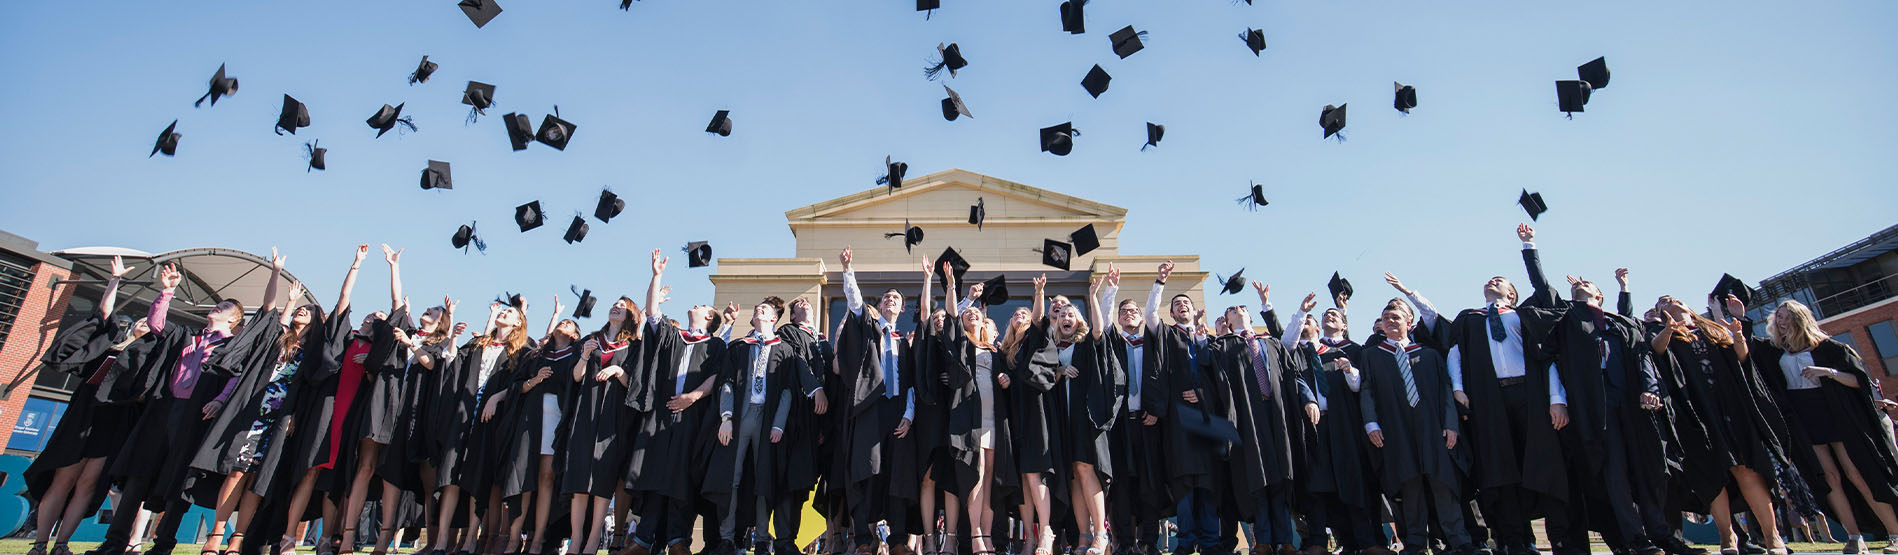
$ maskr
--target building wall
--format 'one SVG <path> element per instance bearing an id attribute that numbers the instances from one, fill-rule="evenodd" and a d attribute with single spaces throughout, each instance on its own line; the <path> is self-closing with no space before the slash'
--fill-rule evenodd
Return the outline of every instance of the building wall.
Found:
<path id="1" fill-rule="evenodd" d="M 1869 375 L 1879 380 L 1884 397 L 1889 399 L 1898 396 L 1898 368 L 1887 368 L 1883 361 L 1884 357 L 1898 357 L 1898 352 L 1880 352 L 1868 327 L 1879 322 L 1892 322 L 1898 325 L 1898 296 L 1890 299 L 1833 317 L 1820 322 L 1821 329 L 1831 336 L 1849 332 L 1854 349 L 1858 351 L 1866 366 Z"/>
<path id="2" fill-rule="evenodd" d="M 10 434 L 30 394 L 36 374 L 28 375 L 23 373 L 38 369 L 40 356 L 52 345 L 62 317 L 66 310 L 71 287 L 52 288 L 47 285 L 55 278 L 67 279 L 70 275 L 68 270 L 43 262 L 34 264 L 32 286 L 5 344 L 0 346 L 0 376 L 11 389 L 0 402 L 0 430 Z"/>

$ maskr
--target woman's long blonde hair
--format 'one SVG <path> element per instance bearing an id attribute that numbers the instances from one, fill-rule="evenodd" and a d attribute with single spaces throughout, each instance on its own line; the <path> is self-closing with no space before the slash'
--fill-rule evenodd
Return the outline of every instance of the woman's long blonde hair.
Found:
<path id="1" fill-rule="evenodd" d="M 521 323 L 514 326 L 505 338 L 494 337 L 500 329 L 498 322 L 487 335 L 475 337 L 473 341 L 501 340 L 506 344 L 506 354 L 513 355 L 528 345 L 530 341 L 526 328 L 525 313 L 518 308 L 510 305 L 503 310 L 514 310 L 520 318 Z"/>
<path id="2" fill-rule="evenodd" d="M 1796 353 L 1809 351 L 1830 337 L 1817 324 L 1815 317 L 1807 306 L 1793 300 L 1785 300 L 1779 304 L 1768 320 L 1768 330 L 1770 342 L 1775 346 L 1786 351 Z M 1783 315 L 1794 329 L 1789 335 L 1781 335 L 1778 322 Z"/>
<path id="3" fill-rule="evenodd" d="M 1020 325 L 1015 325 L 1015 320 L 1011 314 L 1010 324 L 1001 341 L 1001 351 L 1012 361 L 1025 339 L 1028 328 L 1035 323 L 1031 320 L 1026 320 Z M 1026 308 L 1018 308 L 1017 312 L 1029 310 Z"/>

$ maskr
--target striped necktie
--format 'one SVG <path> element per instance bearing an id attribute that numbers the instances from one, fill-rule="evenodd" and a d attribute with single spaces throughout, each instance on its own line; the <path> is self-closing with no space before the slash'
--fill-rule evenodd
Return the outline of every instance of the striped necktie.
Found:
<path id="1" fill-rule="evenodd" d="M 1416 407 L 1420 401 L 1419 393 L 1415 383 L 1407 350 L 1400 349 L 1392 352 L 1396 361 L 1401 375 L 1403 379 L 1408 402 L 1410 407 Z"/>

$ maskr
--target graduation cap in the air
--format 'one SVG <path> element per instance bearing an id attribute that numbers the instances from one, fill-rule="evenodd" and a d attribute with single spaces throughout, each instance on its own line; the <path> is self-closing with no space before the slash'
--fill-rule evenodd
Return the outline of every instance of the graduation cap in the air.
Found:
<path id="1" fill-rule="evenodd" d="M 591 289 L 581 289 L 577 286 L 570 285 L 570 290 L 579 297 L 572 314 L 574 318 L 590 318 L 594 307 L 598 299 L 591 295 Z"/>
<path id="2" fill-rule="evenodd" d="M 904 245 L 907 253 L 914 246 L 920 244 L 924 239 L 924 232 L 921 227 L 911 225 L 906 219 L 905 224 L 905 229 L 901 232 L 892 232 L 883 234 L 886 239 L 900 237 L 904 239 Z"/>
<path id="3" fill-rule="evenodd" d="M 495 85 L 469 80 L 460 103 L 471 106 L 467 121 L 471 123 L 475 122 L 479 115 L 485 115 L 485 110 L 494 105 Z"/>
<path id="4" fill-rule="evenodd" d="M 1246 45 L 1255 55 L 1255 57 L 1259 56 L 1267 47 L 1264 35 L 1262 30 L 1249 28 L 1246 32 L 1241 33 L 1239 36 Z"/>
<path id="5" fill-rule="evenodd" d="M 960 69 L 967 66 L 968 62 L 961 53 L 957 43 L 940 44 L 936 47 L 937 57 L 929 62 L 925 69 L 925 74 L 928 79 L 934 80 L 939 77 L 942 70 L 948 70 L 950 77 L 955 77 Z"/>
<path id="6" fill-rule="evenodd" d="M 978 301 L 985 306 L 997 306 L 1006 303 L 1009 297 L 1005 276 L 999 274 L 983 282 L 983 293 Z"/>
<path id="7" fill-rule="evenodd" d="M 952 247 L 947 247 L 935 260 L 932 266 L 932 274 L 937 274 L 941 265 L 945 263 L 949 263 L 953 275 L 958 283 L 964 283 L 964 277 L 971 267 L 970 263 Z"/>
<path id="8" fill-rule="evenodd" d="M 537 228 L 544 224 L 544 213 L 538 200 L 518 206 L 516 209 L 515 220 L 521 231 L 525 232 Z"/>
<path id="9" fill-rule="evenodd" d="M 1059 156 L 1064 156 L 1070 153 L 1074 143 L 1073 139 L 1081 133 L 1074 129 L 1071 122 L 1068 122 L 1040 129 L 1041 150 Z"/>
<path id="10" fill-rule="evenodd" d="M 226 76 L 225 64 L 221 64 L 210 81 L 208 91 L 194 103 L 194 107 L 200 107 L 208 98 L 213 107 L 219 98 L 226 96 L 233 96 L 239 88 L 239 84 L 236 78 Z"/>
<path id="11" fill-rule="evenodd" d="M 1133 26 L 1129 25 L 1110 34 L 1110 41 L 1115 54 L 1124 59 L 1138 52 L 1144 48 L 1143 39 L 1148 38 L 1149 33 L 1145 31 L 1136 31 Z"/>
<path id="12" fill-rule="evenodd" d="M 1588 101 L 1591 91 L 1589 84 L 1585 81 L 1575 80 L 1561 80 L 1556 82 L 1559 110 L 1572 116 L 1572 112 L 1583 112 L 1585 105 Z"/>
<path id="13" fill-rule="evenodd" d="M 1158 143 L 1162 140 L 1165 130 L 1164 125 L 1146 122 L 1147 137 L 1147 141 L 1141 148 L 1142 152 L 1149 147 L 1157 147 Z"/>
<path id="14" fill-rule="evenodd" d="M 1243 275 L 1244 269 L 1242 268 L 1230 276 L 1224 277 L 1218 277 L 1218 281 L 1222 284 L 1221 294 L 1235 294 L 1243 292 L 1245 284 Z"/>
<path id="15" fill-rule="evenodd" d="M 328 149 L 316 146 L 321 141 L 313 141 L 305 143 L 305 152 L 307 160 L 306 173 L 312 170 L 326 170 L 325 157 Z"/>
<path id="16" fill-rule="evenodd" d="M 479 251 L 485 253 L 485 241 L 476 234 L 475 221 L 469 224 L 461 225 L 456 231 L 451 238 L 451 244 L 454 248 L 461 249 L 465 252 L 467 247 L 472 244 Z"/>
<path id="17" fill-rule="evenodd" d="M 460 0 L 459 7 L 470 20 L 479 28 L 483 27 L 503 11 L 501 7 L 493 0 Z"/>
<path id="18" fill-rule="evenodd" d="M 1096 63 L 1086 75 L 1081 83 L 1083 87 L 1092 97 L 1097 98 L 1108 89 L 1112 77 L 1100 66 Z"/>
<path id="19" fill-rule="evenodd" d="M 182 134 L 175 132 L 178 120 L 174 119 L 165 130 L 162 131 L 155 142 L 154 147 L 148 157 L 149 158 L 161 152 L 169 156 L 174 156 L 177 147 Z"/>
<path id="20" fill-rule="evenodd" d="M 570 244 L 583 241 L 590 228 L 584 217 L 576 214 L 573 218 L 563 237 L 566 242 Z"/>
<path id="21" fill-rule="evenodd" d="M 1068 235 L 1077 255 L 1085 255 L 1101 246 L 1100 245 L 1094 224 L 1087 224 Z"/>
<path id="22" fill-rule="evenodd" d="M 1610 79 L 1610 73 L 1605 61 L 1605 57 L 1600 57 L 1577 67 L 1578 78 L 1588 84 L 1591 90 L 1599 90 L 1607 87 Z"/>
<path id="23" fill-rule="evenodd" d="M 1044 245 L 1039 251 L 1042 255 L 1042 264 L 1064 270 L 1070 270 L 1072 260 L 1073 246 L 1069 243 L 1044 238 Z"/>
<path id="24" fill-rule="evenodd" d="M 623 11 L 627 11 L 635 0 L 621 0 L 620 8 Z"/>
<path id="25" fill-rule="evenodd" d="M 1416 90 L 1414 86 L 1394 82 L 1395 93 L 1394 98 L 1394 108 L 1399 111 L 1407 114 L 1417 106 Z"/>
<path id="26" fill-rule="evenodd" d="M 1531 217 L 1532 221 L 1537 220 L 1541 214 L 1548 210 L 1547 206 L 1539 192 L 1535 193 L 1531 193 L 1524 189 L 1519 197 L 1518 202 Z"/>
<path id="27" fill-rule="evenodd" d="M 1731 275 L 1722 273 L 1723 275 L 1710 295 L 1721 301 L 1729 294 L 1735 296 L 1745 305 L 1752 305 L 1753 296 L 1751 288 L 1743 281 Z M 1724 302 L 1716 302 L 1715 305 L 1724 308 Z M 1729 315 L 1733 317 L 1742 315 Z"/>
<path id="28" fill-rule="evenodd" d="M 1324 138 L 1329 138 L 1339 133 L 1346 125 L 1346 109 L 1349 104 L 1341 104 L 1336 106 L 1326 105 L 1321 111 L 1320 123 L 1324 133 Z"/>
<path id="29" fill-rule="evenodd" d="M 541 125 L 535 135 L 537 141 L 559 150 L 564 151 L 577 127 L 576 125 L 559 117 L 558 107 L 555 105 L 555 114 L 545 115 Z"/>
<path id="30" fill-rule="evenodd" d="M 495 301 L 512 307 L 522 312 L 524 317 L 527 304 L 526 300 L 519 294 L 514 294 L 510 292 L 504 292 L 501 296 L 497 297 Z"/>
<path id="31" fill-rule="evenodd" d="M 926 21 L 933 13 L 933 9 L 940 9 L 940 0 L 916 0 L 916 11 L 926 11 Z"/>
<path id="32" fill-rule="evenodd" d="M 971 112 L 966 105 L 958 93 L 945 85 L 944 87 L 948 97 L 941 100 L 941 108 L 943 117 L 949 121 L 953 121 L 960 117 L 973 117 Z"/>
<path id="33" fill-rule="evenodd" d="M 510 113 L 503 116 L 503 120 L 508 134 L 512 150 L 517 151 L 526 149 L 529 143 L 536 140 L 536 133 L 534 133 L 531 121 L 526 114 Z"/>
<path id="34" fill-rule="evenodd" d="M 400 115 L 402 109 L 406 103 L 392 106 L 386 104 L 367 120 L 367 124 L 378 131 L 377 136 L 378 138 L 390 130 L 400 125 L 411 131 L 417 130 L 411 117 L 405 117 Z"/>
<path id="35" fill-rule="evenodd" d="M 700 241 L 695 242 L 688 242 L 682 250 L 688 254 L 688 266 L 693 268 L 709 266 L 712 260 L 712 248 L 708 242 Z"/>
<path id="36" fill-rule="evenodd" d="M 1085 32 L 1085 24 L 1084 7 L 1088 0 L 1066 0 L 1060 6 L 1062 29 L 1072 34 L 1081 34 Z"/>
<path id="37" fill-rule="evenodd" d="M 1353 295 L 1354 291 L 1350 282 L 1342 277 L 1339 273 L 1334 271 L 1333 275 L 1328 282 L 1328 289 L 1333 299 L 1335 300 L 1341 297 L 1346 301 Z"/>
<path id="38" fill-rule="evenodd" d="M 453 189 L 450 163 L 434 160 L 428 160 L 426 169 L 422 170 L 420 181 L 420 187 L 425 190 L 434 189 Z"/>
<path id="39" fill-rule="evenodd" d="M 721 136 L 731 136 L 733 124 L 732 120 L 729 116 L 730 110 L 718 110 L 712 118 L 705 130 L 708 133 L 715 133 Z"/>
<path id="40" fill-rule="evenodd" d="M 593 215 L 604 223 L 610 222 L 612 218 L 617 216 L 624 210 L 625 201 L 609 190 L 602 190 Z"/>
<path id="41" fill-rule="evenodd" d="M 429 78 L 439 67 L 437 63 L 429 61 L 428 56 L 424 55 L 421 60 L 416 69 L 409 77 L 409 84 L 426 83 Z"/>
<path id="42" fill-rule="evenodd" d="M 985 209 L 984 198 L 978 197 L 977 203 L 970 207 L 969 218 L 969 224 L 978 226 L 978 231 L 980 231 L 986 216 Z"/>
<path id="43" fill-rule="evenodd" d="M 885 171 L 884 174 L 876 179 L 876 184 L 888 186 L 888 192 L 893 194 L 894 190 L 902 187 L 904 177 L 907 171 L 907 162 L 894 162 L 890 156 L 886 156 L 884 167 Z"/>
<path id="44" fill-rule="evenodd" d="M 274 130 L 280 136 L 286 131 L 293 135 L 298 128 L 310 126 L 310 118 L 307 106 L 286 93 L 283 97 L 283 106 Z"/>
<path id="45" fill-rule="evenodd" d="M 1237 199 L 1238 203 L 1250 211 L 1255 211 L 1259 208 L 1270 204 L 1263 193 L 1263 185 L 1251 182 L 1248 194 Z"/>

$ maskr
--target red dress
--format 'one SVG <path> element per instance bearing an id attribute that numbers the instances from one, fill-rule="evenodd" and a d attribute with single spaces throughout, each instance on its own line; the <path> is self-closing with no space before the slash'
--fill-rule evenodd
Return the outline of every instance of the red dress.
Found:
<path id="1" fill-rule="evenodd" d="M 371 346 L 371 342 L 358 339 L 353 341 L 344 353 L 331 420 L 327 461 L 316 468 L 332 469 L 340 453 L 345 434 L 345 423 L 354 400 L 365 375 L 364 366 L 355 360 L 359 355 L 366 356 Z"/>

